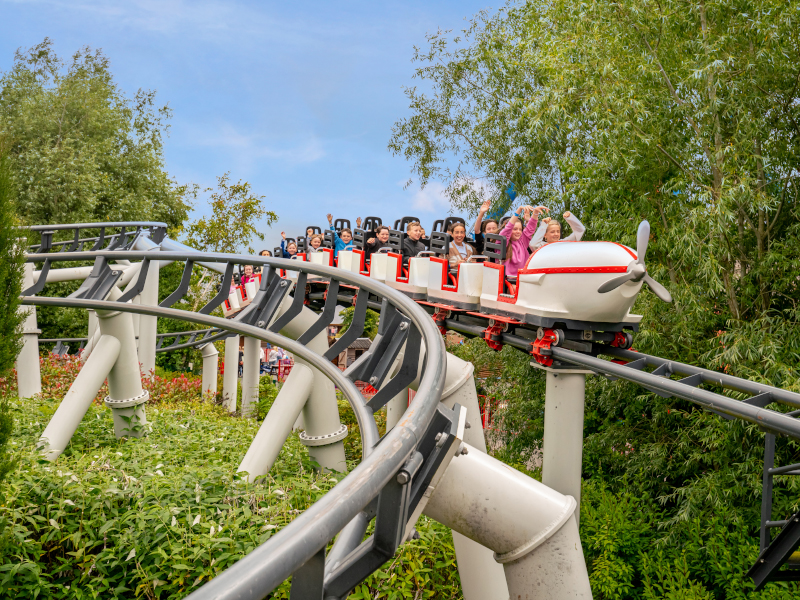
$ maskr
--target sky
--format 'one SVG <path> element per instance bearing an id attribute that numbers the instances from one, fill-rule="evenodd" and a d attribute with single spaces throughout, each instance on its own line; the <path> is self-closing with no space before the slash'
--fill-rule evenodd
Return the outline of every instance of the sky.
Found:
<path id="1" fill-rule="evenodd" d="M 329 211 L 336 218 L 379 216 L 386 223 L 406 215 L 418 216 L 426 227 L 451 212 L 440 183 L 403 188 L 411 176 L 411 165 L 387 149 L 393 123 L 411 113 L 402 88 L 415 85 L 424 90 L 425 83 L 413 79 L 413 46 L 425 46 L 427 33 L 443 29 L 461 30 L 465 18 L 490 7 L 482 0 L 396 1 L 374 2 L 247 2 L 224 0 L 128 0 L 121 2 L 86 0 L 0 0 L 0 72 L 10 69 L 15 50 L 28 48 L 50 37 L 58 54 L 66 58 L 83 46 L 103 49 L 117 82 L 130 98 L 140 88 L 157 90 L 159 102 L 168 103 L 174 112 L 165 149 L 167 171 L 180 183 L 194 182 L 205 188 L 215 186 L 217 176 L 230 171 L 231 181 L 247 180 L 255 193 L 266 197 L 266 208 L 276 212 L 280 220 L 270 228 L 260 224 L 267 241 L 254 243 L 256 248 L 277 246 L 282 229 L 293 238 L 311 224 L 323 226 Z M 197 204 L 193 217 L 208 211 L 203 198 Z"/>

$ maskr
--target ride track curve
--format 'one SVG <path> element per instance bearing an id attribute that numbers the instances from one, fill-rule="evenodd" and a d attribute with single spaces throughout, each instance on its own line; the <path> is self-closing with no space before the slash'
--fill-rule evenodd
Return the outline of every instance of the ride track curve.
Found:
<path id="1" fill-rule="evenodd" d="M 309 350 L 305 345 L 264 328 L 227 319 L 175 309 L 96 300 L 23 296 L 22 303 L 26 305 L 68 307 L 126 312 L 186 321 L 246 336 L 283 347 L 321 371 L 340 388 L 353 409 L 362 433 L 362 461 L 326 495 L 272 538 L 192 595 L 197 598 L 262 598 L 316 555 L 375 499 L 391 479 L 397 475 L 419 445 L 435 416 L 444 385 L 446 365 L 444 344 L 436 326 L 418 305 L 397 291 L 360 275 L 348 274 L 334 268 L 281 259 L 257 259 L 242 255 L 171 252 L 112 251 L 33 254 L 27 257 L 28 262 L 94 261 L 99 260 L 139 260 L 217 262 L 225 264 L 257 264 L 264 267 L 300 271 L 349 283 L 383 298 L 404 313 L 420 333 L 425 346 L 425 367 L 416 395 L 398 424 L 381 439 L 370 409 L 353 382 L 328 360 Z"/>
<path id="2" fill-rule="evenodd" d="M 417 395 L 397 426 L 379 441 L 372 415 L 377 408 L 366 404 L 351 381 L 329 362 L 301 344 L 269 330 L 269 323 L 250 324 L 174 309 L 88 299 L 24 297 L 23 303 L 32 305 L 67 306 L 119 311 L 191 321 L 212 328 L 214 339 L 225 337 L 217 329 L 281 345 L 318 368 L 341 389 L 352 406 L 361 427 L 363 461 L 328 494 L 269 541 L 196 592 L 191 598 L 261 598 L 298 569 L 320 584 L 292 591 L 292 598 L 321 598 L 323 591 L 328 596 L 331 573 L 320 552 L 337 533 L 343 531 L 333 549 L 339 559 L 353 554 L 366 526 L 363 510 L 378 496 L 404 468 L 417 469 L 412 458 L 436 417 L 446 375 L 446 355 L 441 335 L 442 327 L 469 335 L 484 337 L 485 328 L 466 318 L 431 319 L 430 306 L 424 306 L 381 282 L 343 269 L 292 260 L 188 251 L 126 250 L 48 253 L 53 246 L 67 247 L 68 242 L 52 242 L 52 235 L 42 251 L 28 255 L 27 262 L 45 262 L 46 267 L 60 261 L 127 261 L 134 260 L 179 261 L 207 266 L 213 263 L 225 265 L 222 288 L 229 284 L 233 265 L 264 265 L 266 274 L 281 270 L 311 275 L 336 283 L 337 294 L 332 294 L 333 302 L 351 298 L 358 308 L 376 307 L 367 294 L 342 297 L 339 282 L 382 298 L 381 308 L 396 307 L 419 334 L 427 358 Z M 800 438 L 799 410 L 785 414 L 765 407 L 774 401 L 800 407 L 799 394 L 601 343 L 588 344 L 588 352 L 553 331 L 539 329 L 538 340 L 498 330 L 495 340 L 535 355 L 534 359 L 545 366 L 555 358 L 564 365 L 630 381 L 665 397 L 673 395 L 690 401 L 727 418 L 736 418 L 755 423 L 771 432 Z M 788 521 L 773 545 L 764 544 L 764 528 L 777 526 L 762 509 L 762 556 L 750 572 L 759 587 L 771 580 L 794 579 L 796 574 L 780 570 L 800 541 L 799 514 Z M 744 402 L 696 387 L 707 382 L 750 395 Z M 134 245 L 123 233 L 109 235 L 110 244 Z M 167 347 L 160 351 L 206 344 L 212 337 Z M 103 236 L 79 240 L 77 228 L 71 250 L 78 242 L 102 244 Z M 628 363 L 617 364 L 597 358 L 601 353 Z M 687 375 L 679 381 L 669 379 L 673 374 Z M 136 235 L 147 223 L 137 223 Z M 137 281 L 132 278 L 127 281 L 136 290 Z M 789 467 L 778 467 L 776 474 L 785 472 Z M 96 223 L 79 227 L 101 227 Z M 767 505 L 767 483 L 763 505 Z M 268 278 L 262 278 L 262 292 Z M 645 367 L 657 367 L 650 373 Z"/>

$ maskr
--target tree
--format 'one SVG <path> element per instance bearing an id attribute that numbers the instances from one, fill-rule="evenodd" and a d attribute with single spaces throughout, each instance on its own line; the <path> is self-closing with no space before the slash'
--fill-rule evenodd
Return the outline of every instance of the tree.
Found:
<path id="1" fill-rule="evenodd" d="M 17 187 L 20 213 L 28 224 L 138 220 L 165 221 L 172 229 L 179 229 L 188 215 L 190 187 L 176 184 L 165 171 L 162 139 L 167 133 L 171 111 L 168 106 L 157 107 L 155 92 L 140 89 L 130 100 L 113 80 L 108 59 L 99 50 L 79 49 L 67 65 L 54 53 L 51 40 L 46 40 L 26 51 L 17 51 L 12 69 L 0 76 L 0 134 L 8 138 L 12 178 Z"/>
<path id="2" fill-rule="evenodd" d="M 20 312 L 20 296 L 23 273 L 23 258 L 22 249 L 17 240 L 18 234 L 16 212 L 10 162 L 2 139 L 0 137 L 0 255 L 4 256 L 0 264 L 0 291 L 2 291 L 2 306 L 0 306 L 0 338 L 4 341 L 0 346 L 0 377 L 8 377 L 14 365 L 15 360 L 21 348 L 21 328 L 24 314 Z M 8 445 L 13 425 L 7 398 L 3 397 L 0 401 L 0 482 L 13 466 L 13 461 L 8 451 Z"/>
<path id="3" fill-rule="evenodd" d="M 536 0 L 510 4 L 496 15 L 479 14 L 459 36 L 441 32 L 431 38 L 429 51 L 416 51 L 417 75 L 432 92 L 408 88 L 412 116 L 397 122 L 389 147 L 409 158 L 419 179 L 444 179 L 455 207 L 476 209 L 478 199 L 462 193 L 456 182 L 482 178 L 499 194 L 510 181 L 526 201 L 546 202 L 553 212 L 569 208 L 587 224 L 587 239 L 605 239 L 635 245 L 635 231 L 642 218 L 651 223 L 647 270 L 671 290 L 675 303 L 666 305 L 644 290 L 633 309 L 644 316 L 635 344 L 639 350 L 796 390 L 800 389 L 797 366 L 800 355 L 800 287 L 796 265 L 800 263 L 800 208 L 798 197 L 800 142 L 800 16 L 796 2 L 633 0 L 581 2 Z M 639 388 L 592 377 L 587 383 L 584 478 L 601 480 L 618 498 L 627 492 L 646 500 L 662 531 L 651 539 L 705 537 L 690 530 L 725 514 L 725 528 L 752 527 L 757 522 L 763 435 L 757 428 L 724 421 L 681 400 L 657 398 Z M 541 411 L 536 402 L 542 379 L 520 380 L 526 389 L 510 397 L 508 445 L 524 442 L 535 449 Z M 776 514 L 787 516 L 796 509 L 798 482 L 780 480 L 775 489 Z M 800 461 L 798 443 L 783 440 L 778 464 Z M 523 428 L 516 396 L 526 397 L 532 428 Z M 703 584 L 723 598 L 725 586 L 702 577 Z M 708 557 L 691 569 L 712 571 Z"/>
<path id="4" fill-rule="evenodd" d="M 246 251 L 252 254 L 256 253 L 250 245 L 254 236 L 263 241 L 266 236 L 256 227 L 262 218 L 268 227 L 278 219 L 275 212 L 266 210 L 263 205 L 265 197 L 253 194 L 249 183 L 240 181 L 234 184 L 229 183 L 229 172 L 218 177 L 218 191 L 207 188 L 205 192 L 211 192 L 209 203 L 212 211 L 211 217 L 202 217 L 191 224 L 187 229 L 187 244 L 200 251 L 237 254 Z"/>
<path id="5" fill-rule="evenodd" d="M 371 309 L 367 309 L 365 316 L 364 330 L 362 335 L 373 340 L 378 332 L 380 318 L 380 314 Z M 355 308 L 351 306 L 343 309 L 340 314 L 342 321 L 339 333 L 340 336 L 347 331 L 352 324 L 355 312 Z"/>

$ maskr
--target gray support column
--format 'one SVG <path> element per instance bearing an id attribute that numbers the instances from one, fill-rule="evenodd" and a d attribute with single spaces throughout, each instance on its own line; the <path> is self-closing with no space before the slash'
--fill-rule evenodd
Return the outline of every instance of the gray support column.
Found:
<path id="1" fill-rule="evenodd" d="M 310 393 L 314 378 L 312 369 L 303 364 L 296 364 L 284 383 L 269 412 L 269 418 L 265 418 L 257 434 L 237 470 L 248 472 L 248 479 L 251 483 L 258 477 L 267 474 L 277 458 L 282 447 L 292 430 L 292 426 L 301 412 Z"/>
<path id="2" fill-rule="evenodd" d="M 237 407 L 238 394 L 237 390 L 238 376 L 239 335 L 233 335 L 225 339 L 224 369 L 223 380 L 223 406 L 230 412 L 235 412 Z"/>
<path id="3" fill-rule="evenodd" d="M 95 326 L 93 334 L 89 338 L 83 350 L 80 355 L 80 361 L 85 363 L 91 355 L 100 337 L 100 330 L 98 326 Z M 95 313 L 95 319 L 96 317 L 96 311 L 91 311 Z"/>
<path id="4" fill-rule="evenodd" d="M 586 371 L 557 371 L 547 370 L 544 428 L 542 475 L 542 482 L 549 487 L 574 498 L 578 504 L 575 520 L 579 520 L 580 509 L 585 391 Z"/>
<path id="5" fill-rule="evenodd" d="M 343 441 L 347 434 L 347 427 L 340 423 L 336 395 L 335 386 L 324 374 L 309 366 L 314 374 L 314 381 L 311 392 L 302 413 L 305 430 L 301 435 L 301 440 L 309 449 L 309 454 L 322 468 L 342 472 L 346 471 L 346 462 Z M 319 317 L 305 306 L 299 315 L 292 320 L 280 333 L 292 339 L 298 339 Z M 306 346 L 319 355 L 323 355 L 328 349 L 327 332 L 323 330 Z M 288 295 L 277 314 L 282 314 L 291 305 L 292 297 Z M 295 358 L 295 364 L 305 364 L 302 360 Z"/>
<path id="6" fill-rule="evenodd" d="M 458 528 L 453 528 L 453 538 L 458 568 L 465 600 L 509 600 L 509 590 L 502 566 L 495 561 L 491 550 L 459 532 Z M 464 441 L 479 452 L 486 454 L 486 445 L 473 373 L 474 368 L 473 364 L 447 353 L 447 375 L 441 401 L 450 409 L 457 403 L 467 409 L 467 428 L 464 433 Z"/>
<path id="7" fill-rule="evenodd" d="M 32 306 L 21 307 L 17 310 L 27 314 L 23 326 L 23 345 L 15 363 L 17 372 L 18 394 L 19 398 L 29 398 L 41 392 L 41 374 L 39 357 L 38 336 L 42 331 L 37 328 L 36 308 Z M 24 266 L 22 290 L 33 285 L 33 273 L 34 265 L 26 262 Z"/>
<path id="8" fill-rule="evenodd" d="M 155 371 L 156 362 L 157 324 L 157 316 L 140 315 L 139 322 L 138 355 L 142 374 L 146 377 L 150 377 Z M 141 305 L 157 306 L 159 293 L 159 261 L 151 260 L 148 270 L 144 288 L 139 297 Z"/>
<path id="9" fill-rule="evenodd" d="M 386 404 L 386 432 L 390 431 L 399 421 L 401 416 L 404 414 L 408 407 L 408 400 L 409 388 L 404 388 Z"/>
<path id="10" fill-rule="evenodd" d="M 259 373 L 260 357 L 260 340 L 249 337 L 244 337 L 243 365 L 241 415 L 247 417 L 255 416 L 256 412 L 256 405 L 259 399 L 259 381 L 260 377 Z"/>
<path id="11" fill-rule="evenodd" d="M 98 319 L 95 309 L 88 309 L 88 327 L 87 336 L 88 340 L 92 340 L 97 330 L 98 326 Z M 89 341 L 87 341 L 88 346 Z"/>
<path id="12" fill-rule="evenodd" d="M 120 342 L 112 336 L 101 336 L 97 343 L 96 350 L 84 365 L 73 382 L 41 436 L 38 445 L 47 460 L 52 461 L 57 459 L 67 446 L 116 361 L 120 351 Z"/>
<path id="13" fill-rule="evenodd" d="M 201 349 L 201 353 L 203 358 L 202 387 L 202 395 L 212 394 L 216 394 L 217 390 L 218 358 L 218 352 L 213 343 L 205 344 Z"/>
<path id="14" fill-rule="evenodd" d="M 140 330 L 140 326 L 142 315 L 134 313 L 131 313 L 131 318 L 133 327 L 134 335 L 137 345 L 137 354 L 138 352 L 138 346 Z M 131 301 L 130 300 L 131 304 L 141 305 L 141 295 L 137 295 Z"/>
<path id="15" fill-rule="evenodd" d="M 125 437 L 141 437 L 145 434 L 146 418 L 144 405 L 150 394 L 142 389 L 141 375 L 131 313 L 124 313 L 117 311 L 98 311 L 99 329 L 103 336 L 108 335 L 115 337 L 120 343 L 119 355 L 108 375 L 109 393 L 104 402 L 111 409 L 114 420 L 115 432 L 118 438 Z M 113 287 L 108 297 L 109 300 L 117 300 L 121 294 L 119 288 Z M 92 355 L 98 354 L 96 348 Z"/>
<path id="16" fill-rule="evenodd" d="M 592 595 L 575 517 L 576 503 L 572 497 L 563 495 L 465 443 L 466 453 L 453 459 L 432 494 L 424 513 L 472 540 L 495 551 L 494 558 L 503 565 L 511 598 L 540 598 L 544 600 L 591 599 Z"/>

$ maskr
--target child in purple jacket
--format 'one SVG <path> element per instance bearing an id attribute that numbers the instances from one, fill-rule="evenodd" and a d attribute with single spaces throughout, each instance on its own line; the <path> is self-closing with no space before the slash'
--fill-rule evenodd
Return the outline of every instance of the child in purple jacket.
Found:
<path id="1" fill-rule="evenodd" d="M 534 207 L 524 206 L 517 209 L 516 214 L 508 221 L 500 232 L 508 241 L 508 249 L 504 263 L 506 277 L 516 278 L 519 270 L 525 267 L 529 255 L 528 246 L 538 224 L 538 218 L 542 211 L 548 210 L 543 206 Z M 527 225 L 523 227 L 522 216 L 527 220 Z"/>

